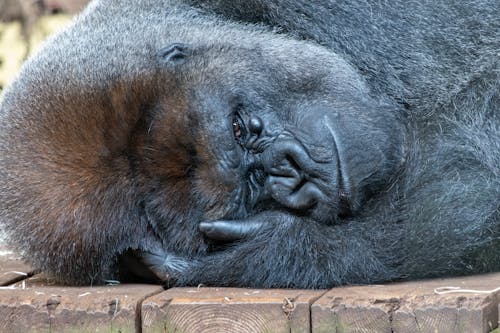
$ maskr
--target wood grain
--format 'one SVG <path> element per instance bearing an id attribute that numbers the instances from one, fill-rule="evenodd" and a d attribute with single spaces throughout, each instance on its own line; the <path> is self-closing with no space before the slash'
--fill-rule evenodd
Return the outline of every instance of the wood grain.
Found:
<path id="1" fill-rule="evenodd" d="M 128 285 L 97 287 L 76 287 L 54 286 L 51 281 L 43 277 L 36 276 L 13 286 L 17 289 L 5 290 L 0 290 L 0 332 L 18 333 L 37 332 L 83 332 L 128 333 L 137 332 L 140 328 L 139 306 L 146 297 L 164 290 L 160 286 L 152 285 Z"/>
<path id="2" fill-rule="evenodd" d="M 179 332 L 234 333 L 267 332 L 277 333 L 284 332 L 310 332 L 310 305 L 326 291 L 296 290 L 283 290 L 275 289 L 269 290 L 225 288 L 175 288 L 147 299 L 142 306 L 142 333 L 159 332 Z"/>
<path id="3" fill-rule="evenodd" d="M 456 286 L 464 289 L 485 290 L 491 290 L 500 286 L 500 273 L 460 278 L 442 279 L 414 282 L 338 288 L 332 289 L 311 306 L 312 320 L 312 331 L 316 333 L 327 332 L 348 333 L 346 332 L 393 333 L 424 332 L 435 333 L 487 333 L 497 326 L 499 315 L 497 306 L 500 300 L 500 292 L 480 293 L 454 293 L 439 295 L 434 292 L 436 288 L 451 286 Z"/>

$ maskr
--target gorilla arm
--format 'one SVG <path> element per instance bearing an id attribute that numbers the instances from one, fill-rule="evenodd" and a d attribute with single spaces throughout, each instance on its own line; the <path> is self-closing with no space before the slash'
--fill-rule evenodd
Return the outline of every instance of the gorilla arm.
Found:
<path id="1" fill-rule="evenodd" d="M 200 223 L 199 227 L 202 232 L 214 245 L 214 251 L 195 258 L 184 258 L 168 252 L 160 247 L 146 251 L 134 251 L 126 263 L 133 274 L 151 280 L 159 280 L 168 285 L 185 286 L 200 285 L 263 287 L 326 288 L 356 281 L 360 283 L 370 283 L 398 278 L 397 272 L 391 267 L 392 253 L 397 242 L 389 244 L 382 242 L 381 238 L 392 238 L 397 229 L 385 230 L 382 225 L 373 226 L 373 221 L 357 221 L 334 225 L 327 225 L 305 217 L 278 211 L 265 211 L 245 219 L 205 221 Z"/>
<path id="2" fill-rule="evenodd" d="M 243 285 L 251 287 L 268 287 L 325 288 L 354 281 L 365 283 L 394 279 L 397 273 L 382 260 L 390 258 L 396 244 L 381 243 L 379 238 L 383 236 L 383 225 L 377 226 L 359 221 L 335 225 L 326 225 L 304 217 L 276 211 L 266 211 L 244 220 L 201 222 L 200 229 L 211 239 L 219 241 L 233 241 L 222 251 L 212 253 L 184 272 L 178 281 L 178 285 L 195 285 L 199 283 L 210 285 Z"/>
<path id="3" fill-rule="evenodd" d="M 187 274 L 191 268 L 201 265 L 198 259 L 182 257 L 168 252 L 160 246 L 157 246 L 147 250 L 139 250 L 129 251 L 122 255 L 120 259 L 121 266 L 128 273 L 145 280 L 150 281 L 158 280 L 167 284 L 176 281 L 179 277 Z M 230 220 L 208 221 L 200 222 L 199 227 L 200 231 L 208 238 L 216 242 L 232 242 L 250 238 L 266 227 L 266 222 L 270 217 L 268 212 L 251 218 L 240 220 Z M 199 283 L 204 282 L 201 279 Z"/>

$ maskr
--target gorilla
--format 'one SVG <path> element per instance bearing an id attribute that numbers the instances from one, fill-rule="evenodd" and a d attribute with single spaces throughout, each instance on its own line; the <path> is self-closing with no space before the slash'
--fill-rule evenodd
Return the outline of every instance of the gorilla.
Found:
<path id="1" fill-rule="evenodd" d="M 104 283 L 108 280 L 157 282 L 179 286 L 199 284 L 225 286 L 316 288 L 486 272 L 500 269 L 500 39 L 499 8 L 496 0 L 445 1 L 227 0 L 148 0 L 137 2 L 121 0 L 96 0 L 66 29 L 46 43 L 40 52 L 27 61 L 17 79 L 6 89 L 0 109 L 0 220 L 12 243 L 36 269 L 44 270 L 62 282 L 75 285 Z"/>

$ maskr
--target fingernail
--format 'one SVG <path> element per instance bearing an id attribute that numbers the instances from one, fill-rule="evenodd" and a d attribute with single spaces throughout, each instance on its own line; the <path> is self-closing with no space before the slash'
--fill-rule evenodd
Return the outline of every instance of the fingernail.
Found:
<path id="1" fill-rule="evenodd" d="M 208 222 L 200 222 L 199 225 L 199 230 L 204 233 L 208 233 L 213 229 L 212 227 L 212 223 Z"/>

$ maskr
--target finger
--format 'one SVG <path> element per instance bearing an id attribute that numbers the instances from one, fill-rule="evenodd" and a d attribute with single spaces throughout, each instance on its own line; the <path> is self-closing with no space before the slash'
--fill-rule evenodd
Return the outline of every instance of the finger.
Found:
<path id="1" fill-rule="evenodd" d="M 221 220 L 217 221 L 206 221 L 199 224 L 200 231 L 204 233 L 208 237 L 214 240 L 221 241 L 233 241 L 241 239 L 246 237 L 254 233 L 258 230 L 263 226 L 263 222 L 254 220 Z"/>
<path id="2" fill-rule="evenodd" d="M 178 276 L 185 273 L 191 266 L 197 264 L 195 259 L 186 258 L 167 252 L 160 248 L 156 248 L 154 249 L 129 251 L 127 258 L 122 259 L 122 263 L 126 265 L 126 269 L 135 275 L 148 281 L 152 281 L 167 283 L 175 281 Z"/>

